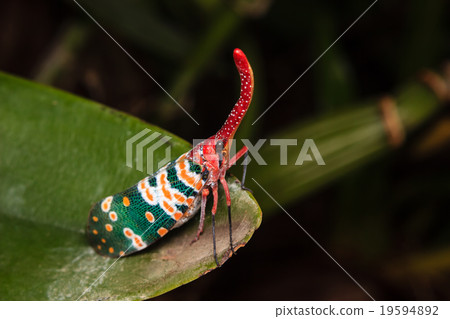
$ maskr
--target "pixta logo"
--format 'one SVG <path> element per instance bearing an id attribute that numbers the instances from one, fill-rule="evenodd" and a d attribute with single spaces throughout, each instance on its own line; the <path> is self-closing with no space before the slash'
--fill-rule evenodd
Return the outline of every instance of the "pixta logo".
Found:
<path id="1" fill-rule="evenodd" d="M 136 170 L 143 172 L 149 175 L 155 172 L 166 164 L 171 160 L 171 150 L 169 145 L 164 145 L 170 141 L 171 137 L 165 136 L 157 132 L 153 132 L 149 129 L 145 129 L 130 138 L 126 141 L 126 166 L 131 168 L 135 167 Z M 154 153 L 157 149 L 159 153 L 164 146 L 164 158 L 163 158 L 155 164 L 154 157 Z M 144 170 L 144 163 L 146 162 L 146 167 Z"/>
<path id="2" fill-rule="evenodd" d="M 280 151 L 279 160 L 279 165 L 292 165 L 300 166 L 307 162 L 314 162 L 320 166 L 326 165 L 326 164 L 318 148 L 313 139 L 305 139 L 297 156 L 295 162 L 288 163 L 288 158 L 292 158 L 292 156 L 287 156 L 296 150 L 288 149 L 289 146 L 297 146 L 300 144 L 297 139 L 270 139 L 268 143 L 272 147 L 279 147 Z M 245 161 L 242 162 L 242 165 L 247 165 L 253 160 L 259 165 L 263 166 L 268 165 L 264 157 L 260 153 L 261 148 L 267 143 L 267 139 L 260 139 L 253 143 L 247 139 L 242 139 L 242 144 L 248 148 L 248 156 Z M 230 158 L 236 154 L 236 141 L 233 139 L 230 150 Z M 193 145 L 196 145 L 204 140 L 194 138 Z"/>

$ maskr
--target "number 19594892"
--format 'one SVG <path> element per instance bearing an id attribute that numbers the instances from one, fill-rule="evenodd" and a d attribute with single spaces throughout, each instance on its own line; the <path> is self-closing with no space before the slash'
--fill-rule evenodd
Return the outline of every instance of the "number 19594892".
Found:
<path id="1" fill-rule="evenodd" d="M 419 316 L 423 315 L 427 316 L 431 315 L 436 316 L 438 315 L 438 306 L 406 306 L 408 305 L 400 306 L 388 306 L 382 305 L 380 306 L 381 310 L 380 315 L 384 315 L 388 316 L 393 315 L 397 316 L 400 315 L 415 315 Z"/>

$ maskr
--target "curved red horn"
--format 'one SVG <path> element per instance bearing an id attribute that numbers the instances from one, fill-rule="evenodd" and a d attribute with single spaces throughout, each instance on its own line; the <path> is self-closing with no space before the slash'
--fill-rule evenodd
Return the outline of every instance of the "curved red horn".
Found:
<path id="1" fill-rule="evenodd" d="M 247 111 L 252 99 L 254 83 L 253 71 L 244 53 L 240 49 L 236 48 L 233 53 L 234 60 L 240 76 L 241 84 L 240 97 L 232 110 L 226 121 L 215 137 L 218 139 L 229 139 L 233 137 L 243 118 Z"/>

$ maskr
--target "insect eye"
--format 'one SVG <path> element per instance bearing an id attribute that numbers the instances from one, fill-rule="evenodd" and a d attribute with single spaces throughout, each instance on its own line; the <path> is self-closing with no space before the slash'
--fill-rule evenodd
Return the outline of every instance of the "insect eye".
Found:
<path id="1" fill-rule="evenodd" d="M 221 154 L 223 152 L 224 144 L 223 146 L 223 141 L 218 141 L 216 144 L 216 152 L 217 154 Z"/>

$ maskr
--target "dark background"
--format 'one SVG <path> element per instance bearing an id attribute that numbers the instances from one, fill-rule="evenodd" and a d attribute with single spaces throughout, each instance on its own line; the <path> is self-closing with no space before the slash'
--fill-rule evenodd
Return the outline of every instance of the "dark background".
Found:
<path id="1" fill-rule="evenodd" d="M 240 1 L 108 1 L 79 1 L 90 13 L 201 125 L 194 124 L 134 62 L 71 1 L 47 1 L 3 0 L 0 4 L 0 70 L 51 85 L 126 112 L 170 131 L 189 141 L 213 135 L 225 120 L 238 95 L 238 78 L 232 59 L 232 50 L 237 46 L 244 51 L 252 64 L 256 78 L 252 109 L 242 126 L 241 136 L 255 141 L 259 138 L 270 138 L 286 127 L 301 127 L 306 119 L 314 119 L 352 110 L 353 104 L 393 92 L 427 68 L 439 72 L 450 55 L 450 7 L 448 1 L 378 1 L 273 107 L 254 127 L 250 124 L 291 84 L 371 5 L 373 1 L 272 1 L 268 0 Z M 377 300 L 438 300 L 450 298 L 450 172 L 449 168 L 450 122 L 448 105 L 430 119 L 426 119 L 409 135 L 404 145 L 372 159 L 337 178 L 300 196 L 280 201 L 287 211 Z M 278 207 L 262 208 L 264 221 L 246 247 L 221 268 L 193 282 L 157 298 L 161 300 L 366 300 L 371 299 Z M 433 147 L 412 156 L 410 151 L 418 140 L 430 138 L 429 133 L 438 131 Z M 250 165 L 248 177 L 257 179 L 266 170 L 277 172 L 285 167 L 272 164 L 262 168 Z M 250 179 L 246 185 L 255 190 L 256 200 L 265 196 Z M 264 185 L 276 199 L 284 190 Z M 286 179 L 286 185 L 298 182 Z"/>

